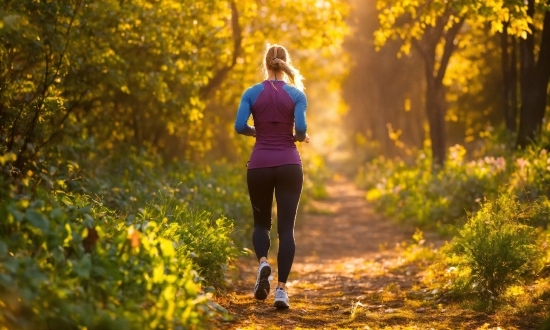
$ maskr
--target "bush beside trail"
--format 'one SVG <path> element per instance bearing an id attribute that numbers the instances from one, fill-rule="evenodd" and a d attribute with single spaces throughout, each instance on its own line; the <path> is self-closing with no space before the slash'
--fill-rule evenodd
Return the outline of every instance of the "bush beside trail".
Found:
<path id="1" fill-rule="evenodd" d="M 419 152 L 413 164 L 408 164 L 401 160 L 393 160 L 382 158 L 375 159 L 361 168 L 356 180 L 359 186 L 368 190 L 367 198 L 373 202 L 383 212 L 402 221 L 412 222 L 425 228 L 438 228 L 443 229 L 448 225 L 460 225 L 465 223 L 467 217 L 479 210 L 481 201 L 495 199 L 502 194 L 517 196 L 524 203 L 536 202 L 547 205 L 550 194 L 550 157 L 549 150 L 543 147 L 550 136 L 544 136 L 540 143 L 515 153 L 509 152 L 503 155 L 500 150 L 485 150 L 483 156 L 468 159 L 465 147 L 458 145 L 451 147 L 444 168 L 432 168 L 430 151 L 424 150 Z M 532 226 L 547 226 L 550 219 L 542 213 L 540 218 L 533 219 Z M 493 141 L 488 141 L 488 145 L 498 145 Z M 550 133 L 550 123 L 545 131 Z"/>
<path id="2" fill-rule="evenodd" d="M 434 269 L 441 267 L 445 269 L 447 276 L 445 285 L 452 295 L 466 297 L 473 294 L 477 298 L 481 306 L 490 307 L 502 297 L 510 287 L 532 281 L 542 275 L 540 272 L 547 257 L 539 246 L 538 236 L 541 236 L 541 231 L 529 225 L 529 218 L 543 211 L 539 205 L 524 206 L 517 198 L 501 195 L 494 201 L 486 201 L 477 213 L 469 218 L 466 224 L 458 231 L 458 235 L 442 250 L 442 255 Z"/>
<path id="3" fill-rule="evenodd" d="M 515 152 L 502 152 L 502 144 L 495 141 L 486 141 L 490 147 L 479 155 L 468 160 L 466 149 L 459 144 L 449 149 L 449 156 L 443 168 L 432 168 L 429 152 L 421 151 L 412 166 L 400 160 L 377 159 L 365 165 L 357 177 L 357 183 L 368 190 L 367 197 L 381 211 L 401 221 L 410 223 L 425 229 L 436 229 L 450 237 L 450 242 L 438 252 L 426 280 L 426 285 L 437 288 L 443 295 L 468 301 L 474 299 L 476 308 L 491 309 L 505 301 L 509 303 L 512 296 L 527 297 L 529 308 L 540 309 L 537 297 L 550 294 L 548 283 L 548 268 L 550 264 L 550 254 L 547 247 L 550 235 L 550 156 L 546 146 L 550 136 L 544 134 L 540 143 Z M 550 125 L 544 131 L 550 132 Z"/>
<path id="4" fill-rule="evenodd" d="M 215 289 L 225 286 L 225 271 L 230 263 L 240 252 L 237 242 L 242 242 L 243 230 L 235 232 L 236 223 L 223 214 L 229 214 L 244 222 L 249 208 L 241 177 L 224 164 L 206 169 L 178 163 L 165 164 L 149 154 L 133 153 L 126 158 L 92 161 L 82 156 L 65 161 L 36 163 L 21 180 L 14 181 L 5 175 L 2 184 L 0 216 L 4 220 L 0 226 L 0 303 L 3 307 L 0 313 L 0 324 L 9 328 L 28 329 L 46 328 L 69 329 L 84 327 L 91 329 L 177 329 L 202 328 L 209 319 L 227 317 L 227 312 L 211 299 Z M 13 169 L 8 161 L 2 164 L 5 173 Z M 62 151 L 67 157 L 68 148 Z"/>

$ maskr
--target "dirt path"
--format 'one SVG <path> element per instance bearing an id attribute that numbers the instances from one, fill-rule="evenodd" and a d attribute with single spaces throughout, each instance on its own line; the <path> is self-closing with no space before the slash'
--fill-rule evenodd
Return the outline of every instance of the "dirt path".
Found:
<path id="1" fill-rule="evenodd" d="M 411 239 L 414 229 L 399 225 L 378 215 L 366 201 L 364 192 L 359 190 L 350 182 L 338 177 L 327 185 L 329 199 L 313 202 L 313 212 L 306 213 L 297 224 L 295 234 L 297 245 L 295 261 L 287 284 L 291 305 L 289 310 L 275 310 L 271 293 L 266 301 L 254 301 L 252 294 L 257 268 L 254 258 L 244 258 L 238 262 L 239 276 L 236 280 L 236 291 L 219 301 L 236 319 L 222 326 L 227 329 L 375 329 L 381 328 L 438 329 L 474 329 L 491 320 L 483 319 L 479 315 L 445 307 L 432 301 L 406 299 L 408 291 L 419 290 L 420 276 L 416 267 L 405 264 L 395 245 Z M 276 282 L 276 246 L 270 250 L 270 263 L 275 271 L 272 292 Z"/>

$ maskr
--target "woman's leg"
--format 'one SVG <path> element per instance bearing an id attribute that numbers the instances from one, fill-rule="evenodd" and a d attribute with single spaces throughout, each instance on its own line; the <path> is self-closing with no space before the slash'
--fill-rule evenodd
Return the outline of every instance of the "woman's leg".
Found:
<path id="1" fill-rule="evenodd" d="M 247 172 L 247 181 L 250 199 L 253 208 L 254 228 L 252 239 L 254 248 L 257 258 L 260 262 L 266 260 L 270 246 L 270 233 L 272 222 L 272 209 L 274 186 L 275 181 L 274 174 L 274 168 L 260 168 L 256 169 L 249 169 Z"/>
<path id="2" fill-rule="evenodd" d="M 249 169 L 247 173 L 247 180 L 250 198 L 253 210 L 254 221 L 253 242 L 254 249 L 258 260 L 260 264 L 258 268 L 256 283 L 254 289 L 254 297 L 259 300 L 265 300 L 270 292 L 270 282 L 269 277 L 271 273 L 271 268 L 267 262 L 267 257 L 270 246 L 270 234 L 272 218 L 271 219 L 274 185 L 274 181 L 273 168 L 261 168 L 259 169 Z"/>
<path id="3" fill-rule="evenodd" d="M 286 282 L 291 269 L 295 253 L 294 227 L 297 210 L 302 190 L 303 180 L 303 173 L 301 165 L 283 165 L 275 168 L 275 196 L 277 204 L 279 247 L 277 259 L 278 263 L 278 287 L 284 288 Z"/>

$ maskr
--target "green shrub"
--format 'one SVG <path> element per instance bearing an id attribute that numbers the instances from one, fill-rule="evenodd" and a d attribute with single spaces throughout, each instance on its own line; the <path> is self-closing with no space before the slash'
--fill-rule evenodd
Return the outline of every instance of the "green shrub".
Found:
<path id="1" fill-rule="evenodd" d="M 484 299 L 496 298 L 503 293 L 508 286 L 519 281 L 535 260 L 539 252 L 534 244 L 536 229 L 524 223 L 532 211 L 524 207 L 517 199 L 502 195 L 494 201 L 488 201 L 483 204 L 482 209 L 469 219 L 453 243 L 454 251 L 460 257 L 464 258 L 466 264 L 470 269 L 470 277 L 473 288 Z"/>
<path id="2" fill-rule="evenodd" d="M 550 197 L 550 155 L 547 149 L 540 149 L 538 145 L 534 145 L 529 147 L 517 156 L 514 163 L 514 170 L 509 179 L 508 192 L 518 196 L 524 202 L 532 202 L 538 199 Z M 538 219 L 536 225 L 545 226 L 550 223 L 547 218 Z"/>
<path id="3" fill-rule="evenodd" d="M 326 183 L 330 176 L 330 175 L 323 158 L 319 155 L 315 155 L 310 152 L 301 152 L 302 157 L 304 177 L 304 181 L 300 203 L 301 209 L 312 200 L 326 199 L 328 196 L 326 189 Z"/>
<path id="4" fill-rule="evenodd" d="M 384 181 L 393 176 L 395 173 L 400 172 L 408 168 L 407 164 L 401 160 L 386 159 L 383 155 L 365 164 L 360 167 L 356 176 L 355 181 L 358 185 L 366 189 L 382 188 Z M 417 160 L 418 162 L 425 155 L 421 154 Z"/>
<path id="5" fill-rule="evenodd" d="M 499 189 L 499 184 L 506 175 L 507 161 L 503 158 L 486 157 L 475 161 L 465 162 L 466 149 L 458 145 L 451 148 L 444 168 L 433 171 L 431 163 L 425 153 L 420 153 L 414 166 L 407 166 L 403 161 L 379 160 L 367 168 L 376 175 L 368 174 L 364 169 L 358 181 L 369 185 L 365 188 L 370 188 L 366 197 L 375 203 L 380 210 L 403 221 L 410 221 L 425 227 L 433 227 L 440 224 L 456 224 L 459 220 L 476 211 L 482 198 L 496 196 Z M 381 171 L 375 168 L 381 166 L 386 168 Z M 379 180 L 374 184 L 377 176 Z"/>
<path id="6" fill-rule="evenodd" d="M 529 146 L 522 150 L 512 151 L 509 137 L 502 135 L 495 137 L 491 135 L 485 142 L 485 147 L 480 150 L 472 152 L 477 158 L 466 161 L 466 149 L 458 144 L 449 148 L 448 157 L 443 168 L 433 170 L 428 150 L 419 153 L 414 164 L 407 165 L 403 160 L 376 159 L 366 165 L 359 171 L 356 181 L 360 186 L 368 190 L 367 198 L 372 201 L 378 209 L 400 220 L 410 221 L 425 227 L 437 226 L 441 224 L 461 224 L 466 217 L 479 209 L 479 201 L 485 199 L 494 199 L 501 193 L 517 196 L 522 203 L 547 203 L 550 196 L 550 155 L 548 149 L 550 138 L 550 125 L 542 132 L 540 142 Z M 531 219 L 531 226 L 545 227 L 550 224 L 549 214 L 544 212 Z"/>
<path id="7" fill-rule="evenodd" d="M 0 224 L 0 303 L 3 307 L 0 312 L 0 325 L 10 328 L 25 329 L 73 329 L 77 328 L 100 329 L 179 329 L 199 327 L 210 318 L 224 313 L 223 309 L 212 302 L 201 290 L 200 278 L 193 268 L 193 262 L 184 255 L 177 253 L 173 241 L 162 237 L 163 227 L 152 220 L 139 228 L 128 226 L 112 211 L 87 196 L 67 194 L 59 191 L 52 195 L 39 190 L 35 198 L 19 195 L 4 200 L 0 206 L 0 217 L 5 220 Z"/>
<path id="8" fill-rule="evenodd" d="M 158 202 L 147 207 L 139 217 L 138 223 L 145 227 L 151 219 L 162 219 L 160 223 L 161 227 L 160 235 L 174 242 L 178 255 L 183 258 L 190 257 L 199 273 L 205 280 L 207 284 L 219 287 L 224 284 L 225 276 L 225 271 L 231 260 L 239 254 L 231 239 L 234 227 L 233 222 L 222 216 L 215 219 L 211 213 L 204 211 L 200 212 L 192 210 L 178 203 L 174 199 L 164 197 Z"/>
<path id="9" fill-rule="evenodd" d="M 48 161 L 35 163 L 32 167 L 32 172 L 27 178 L 31 190 L 38 186 L 48 190 L 59 189 L 74 194 L 81 194 L 93 196 L 109 209 L 116 210 L 118 215 L 132 219 L 138 216 L 143 209 L 163 196 L 172 196 L 175 201 L 184 207 L 195 210 L 207 210 L 214 218 L 225 217 L 233 221 L 237 230 L 233 238 L 239 247 L 244 247 L 248 244 L 252 229 L 252 214 L 246 184 L 246 169 L 243 165 L 239 167 L 221 160 L 208 166 L 202 166 L 181 161 L 163 159 L 152 151 L 140 150 L 130 147 L 125 150 L 110 151 L 98 150 L 91 138 L 75 146 L 59 146 L 49 152 Z"/>

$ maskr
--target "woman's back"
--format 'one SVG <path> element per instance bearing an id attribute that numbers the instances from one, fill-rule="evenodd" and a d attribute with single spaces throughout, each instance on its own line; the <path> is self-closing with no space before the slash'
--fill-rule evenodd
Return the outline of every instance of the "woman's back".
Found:
<path id="1" fill-rule="evenodd" d="M 297 131 L 306 131 L 305 114 L 307 101 L 304 93 L 296 88 L 287 84 L 283 81 L 272 81 L 266 80 L 249 88 L 244 94 L 241 106 L 249 109 L 239 109 L 239 113 L 243 113 L 243 118 L 237 118 L 236 125 L 242 125 L 245 118 L 252 114 L 254 121 L 256 141 L 250 160 L 249 168 L 270 167 L 288 164 L 301 164 L 301 160 L 295 145 L 294 132 L 295 124 Z"/>

